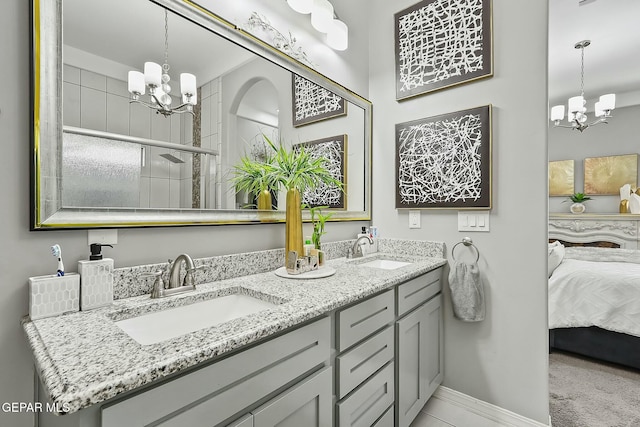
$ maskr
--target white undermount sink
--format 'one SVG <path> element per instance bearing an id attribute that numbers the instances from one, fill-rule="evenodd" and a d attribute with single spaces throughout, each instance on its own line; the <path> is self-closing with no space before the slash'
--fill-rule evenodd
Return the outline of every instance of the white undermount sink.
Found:
<path id="1" fill-rule="evenodd" d="M 363 266 L 382 269 L 391 270 L 403 267 L 411 264 L 410 262 L 406 262 L 384 259 L 376 259 L 374 260 L 358 264 L 359 266 Z"/>
<path id="2" fill-rule="evenodd" d="M 143 345 L 153 344 L 177 337 L 202 329 L 209 328 L 228 321 L 261 311 L 277 307 L 278 305 L 243 294 L 233 294 L 216 297 L 208 300 L 151 313 L 115 322 L 115 324 L 137 342 Z"/>

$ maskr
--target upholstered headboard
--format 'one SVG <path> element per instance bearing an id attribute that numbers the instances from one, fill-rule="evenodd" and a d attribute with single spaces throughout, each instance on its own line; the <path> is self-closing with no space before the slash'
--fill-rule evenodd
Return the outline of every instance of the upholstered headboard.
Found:
<path id="1" fill-rule="evenodd" d="M 552 241 L 558 240 L 566 246 L 576 246 L 599 247 L 631 249 L 640 249 L 640 237 L 639 233 L 640 223 L 640 216 L 634 215 L 619 215 L 589 214 L 575 215 L 549 214 L 549 229 L 548 238 Z"/>

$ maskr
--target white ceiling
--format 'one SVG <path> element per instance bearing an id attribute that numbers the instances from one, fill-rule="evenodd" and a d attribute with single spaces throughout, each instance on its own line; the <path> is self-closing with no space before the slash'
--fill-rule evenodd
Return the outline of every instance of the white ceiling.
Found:
<path id="1" fill-rule="evenodd" d="M 640 91 L 640 0 L 589 0 L 580 5 L 579 0 L 549 0 L 549 97 L 551 105 L 564 102 L 571 96 L 580 95 L 580 50 L 573 48 L 576 42 L 586 39 L 591 40 L 591 45 L 585 49 L 585 98 L 592 99 L 606 93 L 616 92 L 619 101 L 638 104 L 640 101 L 632 102 L 632 94 L 626 92 Z"/>

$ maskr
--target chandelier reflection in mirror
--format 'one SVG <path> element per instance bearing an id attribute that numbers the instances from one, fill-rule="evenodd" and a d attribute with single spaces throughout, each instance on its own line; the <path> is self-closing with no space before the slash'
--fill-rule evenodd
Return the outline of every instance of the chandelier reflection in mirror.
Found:
<path id="1" fill-rule="evenodd" d="M 567 118 L 571 125 L 563 125 L 559 122 L 564 119 L 565 105 L 558 105 L 551 108 L 551 119 L 556 127 L 570 128 L 582 132 L 589 127 L 602 123 L 608 123 L 607 119 L 611 117 L 611 112 L 615 107 L 615 94 L 607 94 L 600 96 L 599 101 L 595 103 L 594 107 L 596 119 L 588 124 L 586 101 L 584 97 L 584 49 L 591 44 L 591 40 L 584 40 L 575 44 L 573 48 L 581 50 L 581 94 L 568 99 L 568 113 Z"/>
<path id="2" fill-rule="evenodd" d="M 131 98 L 130 103 L 138 103 L 155 110 L 157 114 L 161 114 L 167 117 L 175 113 L 188 113 L 193 114 L 193 106 L 197 104 L 197 96 L 196 77 L 191 73 L 180 73 L 180 86 L 182 98 L 182 105 L 171 108 L 172 101 L 169 71 L 170 67 L 168 61 L 168 12 L 165 8 L 165 38 L 164 63 L 162 66 L 153 62 L 145 62 L 144 67 L 144 73 L 137 71 L 129 71 L 128 76 L 128 89 L 131 94 Z M 149 90 L 150 102 L 145 102 L 139 98 L 144 94 L 147 86 Z"/>

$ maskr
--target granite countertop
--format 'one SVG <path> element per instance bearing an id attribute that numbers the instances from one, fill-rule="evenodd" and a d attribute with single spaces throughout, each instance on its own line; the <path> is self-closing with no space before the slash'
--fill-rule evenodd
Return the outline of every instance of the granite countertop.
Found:
<path id="1" fill-rule="evenodd" d="M 23 326 L 34 355 L 38 372 L 46 390 L 53 402 L 70 413 L 104 401 L 200 363 L 212 360 L 219 356 L 274 334 L 432 270 L 447 263 L 444 258 L 393 254 L 389 253 L 374 254 L 361 259 L 349 260 L 340 258 L 328 261 L 328 265 L 336 269 L 335 275 L 323 279 L 303 280 L 281 278 L 270 272 L 250 275 L 197 285 L 197 291 L 160 299 L 151 300 L 148 295 L 116 300 L 112 306 L 31 321 L 27 316 L 23 320 Z M 113 322 L 147 313 L 232 293 L 241 293 L 279 304 L 276 308 L 270 309 L 155 344 L 141 345 L 128 336 Z M 362 266 L 358 263 L 377 258 L 394 259 L 413 263 L 394 270 L 386 270 Z"/>

